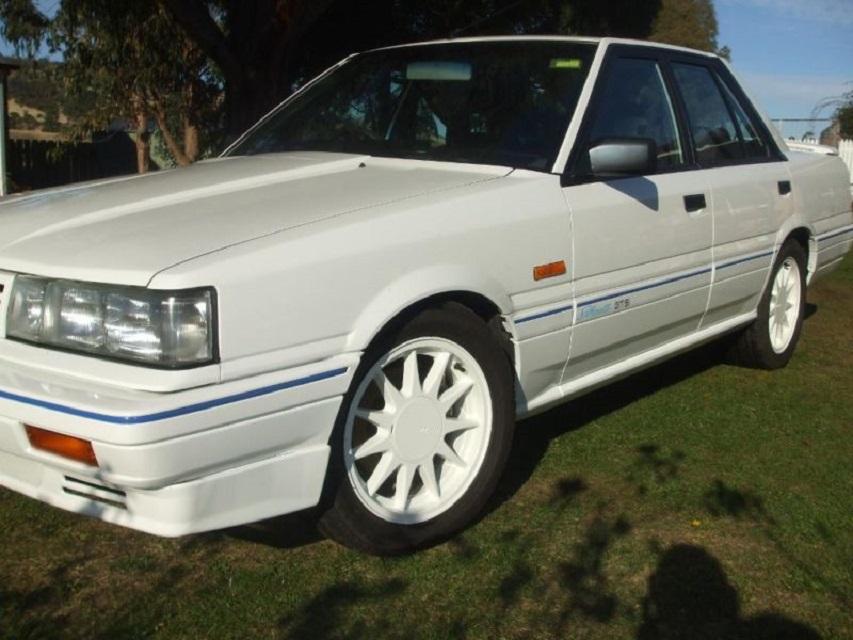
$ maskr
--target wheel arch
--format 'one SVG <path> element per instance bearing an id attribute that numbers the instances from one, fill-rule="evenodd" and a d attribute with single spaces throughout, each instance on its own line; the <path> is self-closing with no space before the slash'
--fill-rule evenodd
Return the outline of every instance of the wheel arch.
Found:
<path id="1" fill-rule="evenodd" d="M 817 260 L 818 254 L 817 247 L 816 232 L 812 224 L 800 216 L 793 216 L 781 227 L 777 235 L 777 252 L 786 242 L 791 241 L 797 242 L 803 249 L 806 254 L 806 269 L 807 273 L 806 280 L 809 284 L 817 268 Z"/>
<path id="2" fill-rule="evenodd" d="M 806 255 L 806 280 L 808 284 L 817 268 L 817 256 L 818 256 L 816 236 L 809 227 L 802 224 L 791 229 L 787 234 L 783 242 L 794 241 L 802 248 Z"/>
<path id="3" fill-rule="evenodd" d="M 494 330 L 504 331 L 504 337 L 509 338 L 499 319 L 511 311 L 510 296 L 491 278 L 479 276 L 463 269 L 451 268 L 418 272 L 405 276 L 386 287 L 366 305 L 356 320 L 354 328 L 348 338 L 348 348 L 354 351 L 364 351 L 379 337 L 399 328 L 424 309 L 453 303 L 464 307 L 479 317 Z M 511 344 L 508 349 L 512 357 L 511 340 L 506 341 Z"/>

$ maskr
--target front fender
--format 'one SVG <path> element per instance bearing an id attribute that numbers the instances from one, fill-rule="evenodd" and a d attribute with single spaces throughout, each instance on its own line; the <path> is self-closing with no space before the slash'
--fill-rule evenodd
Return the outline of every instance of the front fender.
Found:
<path id="1" fill-rule="evenodd" d="M 358 316 L 347 340 L 347 351 L 363 351 L 386 325 L 406 309 L 436 295 L 461 292 L 480 296 L 491 302 L 504 314 L 510 313 L 512 307 L 509 295 L 494 278 L 469 266 L 461 265 L 441 265 L 427 267 L 401 275 L 387 286 L 377 295 L 368 301 Z"/>

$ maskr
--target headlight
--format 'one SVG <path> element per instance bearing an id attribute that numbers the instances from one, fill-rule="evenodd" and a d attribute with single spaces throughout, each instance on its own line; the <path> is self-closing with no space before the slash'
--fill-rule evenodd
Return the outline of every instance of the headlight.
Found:
<path id="1" fill-rule="evenodd" d="M 6 333 L 9 337 L 59 348 L 168 368 L 178 368 L 210 363 L 214 358 L 214 296 L 211 289 L 198 289 L 183 291 L 161 291 L 132 287 L 121 287 L 19 276 L 14 281 L 7 317 Z"/>

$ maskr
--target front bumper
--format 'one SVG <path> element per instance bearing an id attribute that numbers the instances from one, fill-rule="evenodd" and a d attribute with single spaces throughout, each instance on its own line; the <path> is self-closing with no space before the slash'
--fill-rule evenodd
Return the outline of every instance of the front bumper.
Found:
<path id="1" fill-rule="evenodd" d="M 311 365 L 243 380 L 167 394 L 103 387 L 68 378 L 63 379 L 17 365 L 2 364 L 0 371 L 0 485 L 58 507 L 158 535 L 175 536 L 238 525 L 314 506 L 319 501 L 328 461 L 329 439 L 342 398 L 350 383 L 359 356 L 347 355 Z M 99 465 L 98 469 L 31 448 L 23 425 L 27 424 L 92 441 Z"/>

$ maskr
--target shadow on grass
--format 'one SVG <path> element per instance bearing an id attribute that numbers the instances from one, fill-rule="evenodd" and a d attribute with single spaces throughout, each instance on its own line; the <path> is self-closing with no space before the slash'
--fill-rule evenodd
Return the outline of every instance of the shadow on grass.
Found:
<path id="1" fill-rule="evenodd" d="M 735 488 L 717 478 L 703 496 L 705 509 L 712 516 L 718 518 L 728 518 L 748 521 L 756 525 L 766 538 L 786 560 L 789 565 L 799 570 L 824 589 L 838 602 L 841 607 L 849 609 L 853 604 L 849 595 L 844 588 L 836 584 L 813 565 L 799 557 L 779 535 L 776 528 L 777 522 L 766 509 L 762 498 L 749 490 Z M 821 522 L 815 522 L 815 530 L 827 542 L 831 542 L 831 534 Z"/>
<path id="2" fill-rule="evenodd" d="M 657 392 L 724 363 L 723 347 L 718 343 L 713 343 L 636 374 L 535 417 L 523 421 L 518 424 L 508 467 L 481 517 L 486 516 L 512 497 L 527 481 L 542 459 L 553 439 L 575 430 Z M 230 538 L 280 549 L 291 549 L 313 544 L 324 539 L 317 529 L 317 510 L 305 511 L 198 537 L 199 542 L 223 535 Z M 683 457 L 680 452 L 673 452 L 668 459 L 652 444 L 644 451 L 641 447 L 638 468 L 648 467 L 659 482 L 674 476 Z M 567 485 L 566 490 L 570 494 L 574 489 Z M 645 487 L 640 485 L 639 492 L 644 493 Z"/>
<path id="3" fill-rule="evenodd" d="M 738 592 L 730 582 L 720 562 L 702 547 L 684 544 L 679 544 L 670 547 L 662 554 L 654 572 L 648 580 L 648 591 L 643 603 L 643 620 L 637 634 L 637 640 L 680 640 L 688 638 L 702 640 L 819 640 L 819 634 L 810 627 L 775 613 L 765 613 L 749 618 L 742 618 Z"/>
<path id="4" fill-rule="evenodd" d="M 405 581 L 398 579 L 391 579 L 373 584 L 349 581 L 329 586 L 306 603 L 295 613 L 280 619 L 279 626 L 282 638 L 301 640 L 308 638 L 319 639 L 333 637 L 343 637 L 352 639 L 377 637 L 376 629 L 386 630 L 388 626 L 377 620 L 368 625 L 364 620 L 355 620 L 348 614 L 352 610 L 359 610 L 381 601 L 386 605 L 388 601 L 402 594 L 408 586 Z"/>
<path id="5" fill-rule="evenodd" d="M 317 528 L 317 511 L 312 509 L 278 517 L 251 524 L 225 530 L 222 534 L 227 537 L 249 543 L 262 545 L 282 550 L 287 549 L 293 549 L 313 544 L 324 539 Z"/>
<path id="6" fill-rule="evenodd" d="M 513 496 L 525 484 L 541 461 L 553 440 L 565 434 L 582 428 L 588 424 L 620 410 L 644 398 L 725 363 L 725 345 L 718 341 L 637 373 L 541 414 L 518 423 L 508 467 L 487 509 L 488 514 Z M 651 468 L 658 482 L 674 475 L 684 455 L 675 451 L 664 459 L 656 445 L 648 445 L 648 449 L 640 452 L 642 457 L 637 466 Z M 639 485 L 638 491 L 643 494 L 646 487 Z"/>
<path id="7" fill-rule="evenodd" d="M 10 589 L 0 584 L 0 637 L 3 637 L 4 629 L 13 631 L 14 637 L 29 638 L 54 638 L 61 637 L 66 626 L 68 615 L 58 612 L 66 598 L 71 580 L 69 573 L 80 564 L 89 558 L 72 558 L 51 570 L 46 580 L 46 585 L 26 592 Z"/>

